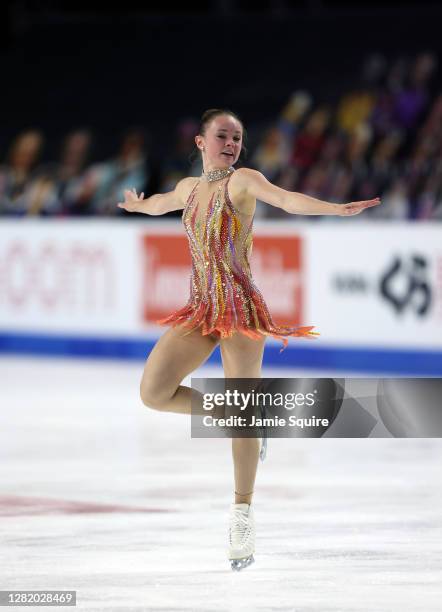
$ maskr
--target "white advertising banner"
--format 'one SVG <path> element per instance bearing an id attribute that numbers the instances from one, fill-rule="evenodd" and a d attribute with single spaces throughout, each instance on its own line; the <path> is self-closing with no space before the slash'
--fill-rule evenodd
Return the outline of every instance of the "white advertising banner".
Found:
<path id="1" fill-rule="evenodd" d="M 321 335 L 316 342 L 302 342 L 302 346 L 381 347 L 438 350 L 442 349 L 442 226 L 428 224 L 364 223 L 342 225 L 335 223 L 263 223 L 260 219 L 255 226 L 251 265 L 255 283 L 262 293 L 277 323 L 293 325 L 315 325 Z M 184 306 L 189 294 L 190 259 L 186 236 L 179 220 L 93 219 L 0 220 L 0 331 L 122 337 L 157 336 L 162 330 L 155 321 Z"/>
<path id="2" fill-rule="evenodd" d="M 305 242 L 305 253 L 307 286 L 306 295 L 306 310 L 311 321 L 318 326 L 323 344 L 352 346 L 356 345 L 382 347 L 442 349 L 442 226 L 438 224 L 414 223 L 375 223 L 350 227 L 324 226 L 312 228 Z"/>
<path id="3" fill-rule="evenodd" d="M 4 221 L 0 222 L 0 328 L 4 330 L 61 333 L 124 334 L 139 333 L 140 288 L 139 273 L 135 268 L 140 251 L 133 225 L 93 219 L 88 221 L 78 220 L 60 220 L 40 221 L 36 220 Z"/>

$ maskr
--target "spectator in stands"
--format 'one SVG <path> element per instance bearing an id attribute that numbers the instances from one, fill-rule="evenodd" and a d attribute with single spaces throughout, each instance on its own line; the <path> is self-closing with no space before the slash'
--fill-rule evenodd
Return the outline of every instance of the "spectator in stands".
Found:
<path id="1" fill-rule="evenodd" d="M 389 220 L 405 220 L 409 218 L 410 212 L 408 189 L 406 181 L 402 177 L 398 176 L 392 180 L 391 184 L 383 194 L 382 198 L 383 204 L 385 206 L 383 211 L 378 211 L 376 215 L 372 215 L 372 219 Z"/>
<path id="2" fill-rule="evenodd" d="M 263 173 L 269 181 L 273 182 L 287 164 L 289 159 L 290 153 L 289 145 L 283 133 L 277 125 L 273 125 L 266 130 L 263 140 L 259 145 L 251 159 L 251 163 L 253 167 Z"/>
<path id="3" fill-rule="evenodd" d="M 278 124 L 280 130 L 285 136 L 289 145 L 293 145 L 293 140 L 298 130 L 309 110 L 312 104 L 312 97 L 308 92 L 300 90 L 293 93 L 281 113 Z"/>
<path id="4" fill-rule="evenodd" d="M 329 107 L 319 107 L 310 114 L 307 118 L 304 127 L 298 131 L 289 163 L 299 170 L 301 174 L 305 174 L 317 159 L 325 141 L 325 133 L 330 124 L 331 114 Z"/>
<path id="5" fill-rule="evenodd" d="M 435 213 L 438 207 L 441 198 L 442 186 L 442 169 L 440 166 L 438 172 L 433 172 L 428 176 L 426 178 L 419 193 L 416 198 L 416 204 L 413 213 L 413 218 L 420 220 L 429 220 L 435 217 Z"/>
<path id="6" fill-rule="evenodd" d="M 37 177 L 39 172 L 38 165 L 41 155 L 44 142 L 44 138 L 42 132 L 36 129 L 31 129 L 20 133 L 13 141 L 7 155 L 6 164 L 0 167 L 0 212 L 4 215 L 26 215 L 28 210 L 27 196 L 26 191 L 33 179 Z"/>
<path id="7" fill-rule="evenodd" d="M 393 131 L 381 139 L 375 146 L 369 163 L 368 174 L 364 177 L 359 177 L 358 183 L 356 189 L 357 196 L 374 192 L 383 194 L 386 189 L 390 186 L 392 180 L 398 176 L 399 167 L 398 164 L 398 152 L 404 137 L 401 132 Z"/>
<path id="8" fill-rule="evenodd" d="M 124 198 L 124 190 L 133 187 L 141 191 L 147 191 L 147 184 L 150 177 L 150 171 L 147 165 L 147 156 L 145 150 L 145 136 L 143 130 L 136 128 L 127 131 L 123 136 L 119 153 L 115 158 L 108 161 L 92 165 L 87 171 L 80 189 L 75 201 L 75 208 L 81 206 L 83 210 L 91 214 L 112 215 L 121 214 L 115 206 L 114 202 Z"/>
<path id="9" fill-rule="evenodd" d="M 441 219 L 442 93 L 431 91 L 438 60 L 433 53 L 426 51 L 412 59 L 399 55 L 389 66 L 385 57 L 377 53 L 369 55 L 364 62 L 358 86 L 343 93 L 336 109 L 315 102 L 311 93 L 303 90 L 295 91 L 280 113 L 263 133 L 262 126 L 254 125 L 256 145 L 251 157 L 251 164 L 275 184 L 289 191 L 299 191 L 320 199 L 335 201 L 370 199 L 375 194 L 385 195 L 384 207 L 371 209 L 363 218 L 404 219 Z M 147 193 L 152 170 L 147 164 L 145 136 L 142 130 L 132 129 L 124 137 L 119 154 L 113 159 L 87 167 L 92 138 L 88 130 L 76 130 L 66 137 L 59 162 L 40 164 L 44 139 L 42 132 L 36 129 L 20 133 L 11 144 L 5 164 L 0 167 L 0 214 L 25 215 L 122 214 L 114 205 L 129 185 Z M 160 192 L 170 191 L 183 176 L 201 174 L 200 159 L 195 157 L 189 172 L 197 124 L 196 120 L 187 117 L 177 125 L 175 153 L 166 159 L 159 173 Z M 277 218 L 285 214 L 275 207 L 257 207 L 256 215 Z M 308 222 L 329 222 L 331 217 L 311 217 Z"/>
<path id="10" fill-rule="evenodd" d="M 419 118 L 421 117 L 429 102 L 430 95 L 429 88 L 429 80 L 433 73 L 436 66 L 436 59 L 432 54 L 424 53 L 417 56 L 406 79 L 406 84 L 402 90 L 397 94 L 395 102 L 395 118 L 397 127 L 411 135 Z"/>
<path id="11" fill-rule="evenodd" d="M 194 137 L 198 130 L 199 125 L 197 121 L 193 119 L 185 119 L 179 123 L 177 128 L 175 148 L 172 154 L 168 156 L 162 168 L 160 184 L 160 192 L 167 192 L 173 190 L 178 181 L 187 176 L 199 176 L 202 170 L 199 158 L 193 162 L 192 166 L 189 171 L 189 157 L 194 148 Z"/>
<path id="12" fill-rule="evenodd" d="M 385 80 L 378 92 L 376 102 L 370 115 L 370 123 L 374 131 L 374 139 L 377 140 L 398 127 L 396 119 L 396 100 L 400 93 L 403 89 L 408 67 L 408 61 L 400 55 L 392 64 L 386 73 Z"/>
<path id="13" fill-rule="evenodd" d="M 386 60 L 381 54 L 372 54 L 367 57 L 362 68 L 359 84 L 354 89 L 349 91 L 344 94 L 338 103 L 336 113 L 336 124 L 339 129 L 349 134 L 351 134 L 359 125 L 367 122 L 374 109 L 379 93 L 381 79 L 385 69 Z"/>
<path id="14" fill-rule="evenodd" d="M 428 114 L 419 131 L 418 132 L 418 141 L 419 141 L 425 138 L 431 141 L 433 145 L 432 148 L 432 153 L 435 153 L 442 141 L 442 93 L 440 93 L 435 98 L 433 102 L 430 106 Z"/>
<path id="15" fill-rule="evenodd" d="M 280 187 L 293 192 L 300 174 L 297 168 L 288 164 L 295 137 L 306 115 L 311 104 L 311 95 L 304 91 L 296 91 L 291 96 L 288 103 L 284 107 L 275 125 L 268 129 L 264 136 L 264 139 L 260 141 L 251 160 L 251 166 L 259 170 L 270 180 Z M 278 218 L 284 216 L 285 212 L 277 208 L 257 205 L 255 218 Z"/>
<path id="16" fill-rule="evenodd" d="M 410 201 L 410 218 L 414 219 L 417 218 L 417 212 L 419 196 L 423 188 L 427 178 L 432 172 L 434 164 L 432 160 L 431 152 L 432 142 L 430 138 L 426 137 L 419 140 L 409 156 L 403 163 L 402 175 L 407 182 L 408 194 Z"/>
<path id="17" fill-rule="evenodd" d="M 329 171 L 330 166 L 325 162 L 318 162 L 312 166 L 305 176 L 302 185 L 302 192 L 312 197 L 319 198 L 320 194 L 326 192 L 328 188 L 328 182 L 330 178 Z"/>
<path id="18" fill-rule="evenodd" d="M 366 123 L 361 123 L 349 134 L 336 127 L 328 137 L 320 156 L 320 162 L 326 164 L 327 171 L 323 191 L 323 197 L 336 202 L 353 196 L 357 184 L 368 176 L 369 170 L 367 159 L 367 152 L 372 137 L 371 130 Z"/>
<path id="19" fill-rule="evenodd" d="M 28 214 L 35 215 L 67 215 L 82 214 L 84 211 L 77 197 L 81 189 L 85 167 L 89 157 L 92 136 L 89 130 L 79 129 L 68 134 L 63 141 L 60 160 L 43 166 L 38 177 L 31 182 L 28 192 Z"/>

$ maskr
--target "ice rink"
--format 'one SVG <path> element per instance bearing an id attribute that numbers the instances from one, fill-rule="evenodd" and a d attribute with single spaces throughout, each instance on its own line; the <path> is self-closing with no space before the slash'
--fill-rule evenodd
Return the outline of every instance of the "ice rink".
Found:
<path id="1" fill-rule="evenodd" d="M 138 393 L 143 363 L 2 356 L 0 360 L 1 426 L 0 434 L 1 470 L 0 510 L 1 516 L 1 589 L 76 590 L 78 608 L 91 611 L 112 610 L 178 612 L 184 611 L 399 612 L 440 612 L 442 597 L 442 498 L 441 489 L 442 441 L 438 439 L 269 439 L 267 458 L 259 464 L 254 501 L 257 529 L 255 564 L 239 573 L 232 572 L 226 555 L 228 507 L 233 500 L 233 475 L 230 439 L 191 439 L 190 416 L 156 412 L 143 406 Z M 263 376 L 306 376 L 313 373 L 264 369 Z M 223 376 L 220 368 L 199 369 L 194 376 Z"/>

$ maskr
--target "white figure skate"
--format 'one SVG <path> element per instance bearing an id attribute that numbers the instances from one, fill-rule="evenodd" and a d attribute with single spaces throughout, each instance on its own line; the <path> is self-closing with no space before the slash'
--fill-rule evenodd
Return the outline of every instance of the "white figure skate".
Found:
<path id="1" fill-rule="evenodd" d="M 255 562 L 253 555 L 255 547 L 255 525 L 253 508 L 248 504 L 242 502 L 237 504 L 231 504 L 230 513 L 229 540 L 229 551 L 228 556 L 231 563 L 232 570 L 239 571 Z"/>

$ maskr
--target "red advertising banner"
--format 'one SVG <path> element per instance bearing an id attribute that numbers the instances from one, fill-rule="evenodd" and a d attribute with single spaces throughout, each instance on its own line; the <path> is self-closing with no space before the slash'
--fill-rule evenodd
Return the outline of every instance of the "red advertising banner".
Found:
<path id="1" fill-rule="evenodd" d="M 303 290 L 302 283 L 302 239 L 298 236 L 255 236 L 250 262 L 254 282 L 262 294 L 276 323 L 295 326 L 303 324 L 302 315 Z M 151 323 L 181 308 L 187 303 L 190 290 L 190 279 L 191 263 L 187 237 L 174 234 L 142 236 L 143 248 L 142 316 L 144 322 Z"/>

